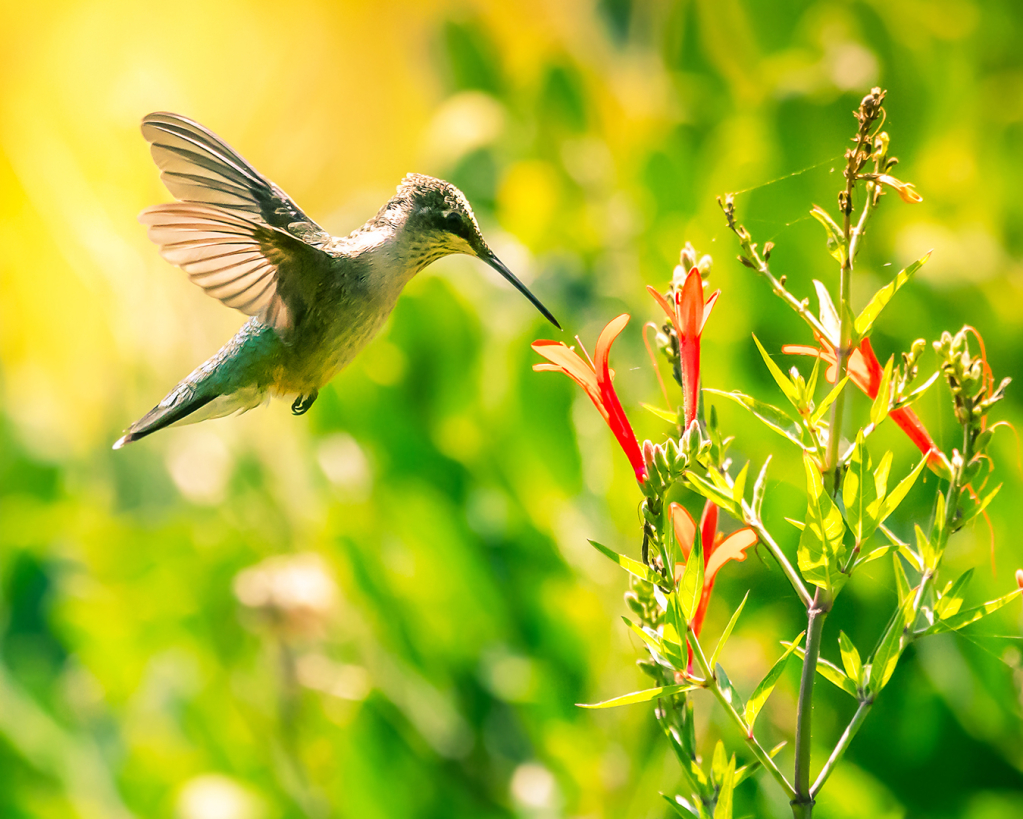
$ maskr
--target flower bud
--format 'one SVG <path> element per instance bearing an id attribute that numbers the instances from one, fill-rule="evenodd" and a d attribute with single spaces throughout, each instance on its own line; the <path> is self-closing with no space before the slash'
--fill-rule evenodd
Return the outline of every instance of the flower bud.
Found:
<path id="1" fill-rule="evenodd" d="M 1023 569 L 1018 569 L 1015 574 L 1015 577 L 1017 585 L 1020 589 L 1023 589 Z"/>

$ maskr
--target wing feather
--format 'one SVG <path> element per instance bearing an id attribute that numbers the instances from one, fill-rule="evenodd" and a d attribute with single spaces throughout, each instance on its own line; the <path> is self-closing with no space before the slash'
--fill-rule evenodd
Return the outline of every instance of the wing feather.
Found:
<path id="1" fill-rule="evenodd" d="M 226 212 L 210 205 L 175 203 L 156 206 L 143 211 L 139 218 L 148 228 L 148 235 L 160 248 L 161 255 L 169 262 L 182 268 L 192 281 L 221 302 L 248 315 L 258 315 L 284 338 L 315 297 L 316 286 L 328 260 L 327 254 L 289 233 L 234 212 Z M 282 280 L 286 283 L 287 300 L 283 297 L 279 286 Z"/>
<path id="2" fill-rule="evenodd" d="M 326 232 L 302 212 L 290 197 L 260 173 L 226 143 L 199 123 L 172 113 L 158 112 L 146 116 L 142 123 L 142 134 L 151 145 L 151 152 L 167 188 L 179 201 L 225 208 L 266 225 L 284 230 L 314 246 L 320 246 L 331 238 Z"/>

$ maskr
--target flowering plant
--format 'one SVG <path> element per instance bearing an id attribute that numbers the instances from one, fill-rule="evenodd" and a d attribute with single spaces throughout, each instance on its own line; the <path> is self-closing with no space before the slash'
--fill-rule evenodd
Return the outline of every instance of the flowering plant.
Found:
<path id="1" fill-rule="evenodd" d="M 609 364 L 610 347 L 630 319 L 619 315 L 600 334 L 592 363 L 563 344 L 541 340 L 532 345 L 547 361 L 534 369 L 564 372 L 582 386 L 603 416 L 632 465 L 642 497 L 642 538 L 637 559 L 590 541 L 632 576 L 626 601 L 635 619 L 624 621 L 646 648 L 640 666 L 654 685 L 586 708 L 600 708 L 650 702 L 682 769 L 684 791 L 665 797 L 678 815 L 703 819 L 732 819 L 734 787 L 763 767 L 785 794 L 796 818 L 811 817 L 816 799 L 912 642 L 929 635 L 963 629 L 1023 593 L 1023 572 L 1017 572 L 1017 588 L 978 606 L 964 606 L 970 571 L 950 581 L 943 578 L 942 561 L 951 536 L 984 512 L 1000 487 L 988 487 L 993 465 L 986 451 L 994 430 L 987 413 L 1003 396 L 1009 378 L 996 386 L 977 333 L 969 326 L 934 341 L 938 370 L 922 384 L 916 385 L 925 342 L 918 339 L 897 365 L 893 356 L 882 366 L 868 337 L 879 315 L 929 258 L 925 254 L 878 291 L 857 316 L 849 307 L 855 262 L 868 222 L 890 187 L 909 205 L 923 201 L 912 185 L 893 177 L 888 135 L 882 131 L 884 91 L 875 88 L 860 102 L 853 148 L 846 152 L 845 184 L 838 197 L 839 220 L 815 205 L 810 214 L 824 227 L 829 253 L 838 264 L 836 304 L 826 283 L 814 281 L 820 313 L 815 314 L 770 270 L 771 242 L 760 249 L 737 219 L 732 195 L 719 199 L 728 225 L 739 239 L 740 260 L 807 324 L 816 343 L 783 345 L 781 353 L 814 357 L 810 375 L 783 371 L 757 339 L 753 339 L 789 409 L 736 390 L 703 389 L 702 393 L 734 402 L 797 449 L 805 482 L 805 515 L 794 524 L 795 560 L 763 522 L 770 456 L 747 492 L 749 462 L 736 469 L 728 453 L 733 438 L 722 435 L 714 409 L 702 412 L 700 342 L 719 291 L 704 295 L 711 262 L 687 245 L 667 294 L 649 289 L 667 317 L 657 339 L 684 397 L 680 414 L 657 412 L 676 426 L 665 442 L 639 444 L 616 393 Z M 730 560 L 742 561 L 754 545 L 761 546 L 783 572 L 807 616 L 805 631 L 783 642 L 778 658 L 747 698 L 735 688 L 719 660 L 746 602 L 737 605 L 712 651 L 706 651 L 703 627 L 717 574 Z M 842 667 L 820 659 L 825 622 L 847 580 L 863 566 L 886 557 L 892 562 L 897 588 L 892 615 L 872 650 L 861 652 L 843 632 L 838 635 Z M 774 760 L 782 746 L 766 749 L 754 732 L 757 720 L 793 653 L 803 663 L 793 731 L 794 764 L 790 775 Z M 855 713 L 812 780 L 810 740 L 816 679 L 823 678 L 856 700 Z M 709 690 L 734 724 L 749 760 L 742 766 L 719 740 L 708 768 L 698 752 L 692 692 Z M 943 452 L 910 405 L 942 377 L 947 385 L 961 437 L 959 446 Z M 892 451 L 878 458 L 873 433 L 889 417 L 923 454 L 916 466 L 894 468 Z M 927 466 L 935 473 L 931 522 L 900 519 L 900 506 Z M 855 425 L 845 416 L 849 381 L 872 399 L 869 415 Z M 685 506 L 695 500 L 704 506 L 699 526 Z M 721 516 L 737 522 L 730 535 L 718 533 Z"/>

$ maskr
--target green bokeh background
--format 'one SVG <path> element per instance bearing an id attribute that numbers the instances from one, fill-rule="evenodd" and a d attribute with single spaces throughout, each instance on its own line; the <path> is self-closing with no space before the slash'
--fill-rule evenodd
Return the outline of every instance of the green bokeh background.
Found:
<path id="1" fill-rule="evenodd" d="M 634 317 L 613 353 L 618 389 L 641 438 L 663 438 L 665 425 L 638 405 L 660 399 L 639 330 L 658 314 L 643 285 L 665 286 L 685 240 L 716 258 L 711 281 L 724 292 L 704 335 L 704 384 L 778 398 L 751 343 L 809 342 L 807 330 L 738 262 L 714 196 L 737 189 L 740 215 L 759 241 L 775 241 L 774 265 L 799 295 L 836 276 L 809 204 L 833 208 L 855 104 L 874 83 L 889 88 L 888 123 L 900 176 L 917 184 L 925 202 L 912 207 L 889 195 L 872 223 L 853 289 L 858 305 L 899 268 L 933 247 L 933 259 L 878 323 L 873 344 L 882 358 L 968 322 L 982 330 L 996 375 L 1020 376 L 1023 338 L 1023 8 L 1011 0 L 886 0 L 806 3 L 735 0 L 478 3 L 182 2 L 161 5 L 107 1 L 0 5 L 0 471 L 0 815 L 7 817 L 176 817 L 180 819 L 282 819 L 286 817 L 663 817 L 679 774 L 647 706 L 592 713 L 573 706 L 642 687 L 636 642 L 621 623 L 626 577 L 589 548 L 587 537 L 636 553 L 639 497 L 627 462 L 582 394 L 563 377 L 532 373 L 529 343 L 552 329 L 480 262 L 456 257 L 435 264 L 409 285 L 385 331 L 299 420 L 280 402 L 241 417 L 171 430 L 115 454 L 109 444 L 242 322 L 161 260 L 134 218 L 144 206 L 168 200 L 137 125 L 150 110 L 180 111 L 217 131 L 331 232 L 346 233 L 374 213 L 408 170 L 445 176 L 466 191 L 495 250 L 587 345 L 619 311 Z M 931 638 L 910 650 L 820 802 L 819 817 L 1003 817 L 1023 815 L 1020 620 L 1018 603 L 960 637 Z M 723 662 L 746 694 L 806 621 L 779 571 L 754 557 L 721 574 L 705 633 L 716 635 L 747 588 L 751 599 Z M 315 552 L 340 591 L 322 633 L 285 639 L 299 679 L 282 675 L 282 640 L 244 614 L 234 590 L 237 573 L 273 556 Z M 981 524 L 956 536 L 948 556 L 950 573 L 980 565 L 969 594 L 978 602 L 1012 589 L 1023 516 L 1016 442 L 1006 430 L 992 447 L 1006 485 L 990 509 L 997 561 L 992 575 L 988 529 Z M 782 518 L 801 513 L 797 454 L 728 405 L 719 409 L 739 463 L 776 452 L 767 523 L 791 554 L 797 534 Z M 839 627 L 868 652 L 894 605 L 892 570 L 881 561 L 851 581 L 825 631 L 825 656 L 836 659 Z M 757 726 L 766 745 L 790 737 L 798 672 L 793 661 Z M 818 761 L 841 731 L 854 703 L 821 682 L 813 734 Z M 789 811 L 769 778 L 741 786 L 736 816 L 784 817 Z M 942 445 L 954 444 L 946 395 L 936 387 L 918 409 Z M 705 741 L 738 739 L 712 702 L 698 699 Z M 876 446 L 896 449 L 896 472 L 909 470 L 915 454 L 895 428 L 878 433 Z M 905 506 L 926 520 L 930 476 Z M 999 414 L 1019 426 L 1022 406 L 1015 387 Z"/>

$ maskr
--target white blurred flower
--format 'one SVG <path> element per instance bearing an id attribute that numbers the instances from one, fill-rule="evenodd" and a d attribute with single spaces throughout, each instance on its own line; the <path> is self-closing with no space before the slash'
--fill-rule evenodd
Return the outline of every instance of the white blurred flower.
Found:
<path id="1" fill-rule="evenodd" d="M 337 587 L 322 559 L 317 554 L 305 554 L 272 557 L 239 573 L 234 580 L 234 593 L 243 606 L 260 614 L 272 624 L 296 635 L 313 635 L 323 631 L 336 607 L 338 595 Z"/>
<path id="2" fill-rule="evenodd" d="M 267 815 L 265 804 L 260 797 L 231 778 L 218 774 L 205 774 L 193 778 L 185 783 L 179 792 L 176 808 L 176 816 L 180 819 L 261 819 Z"/>

